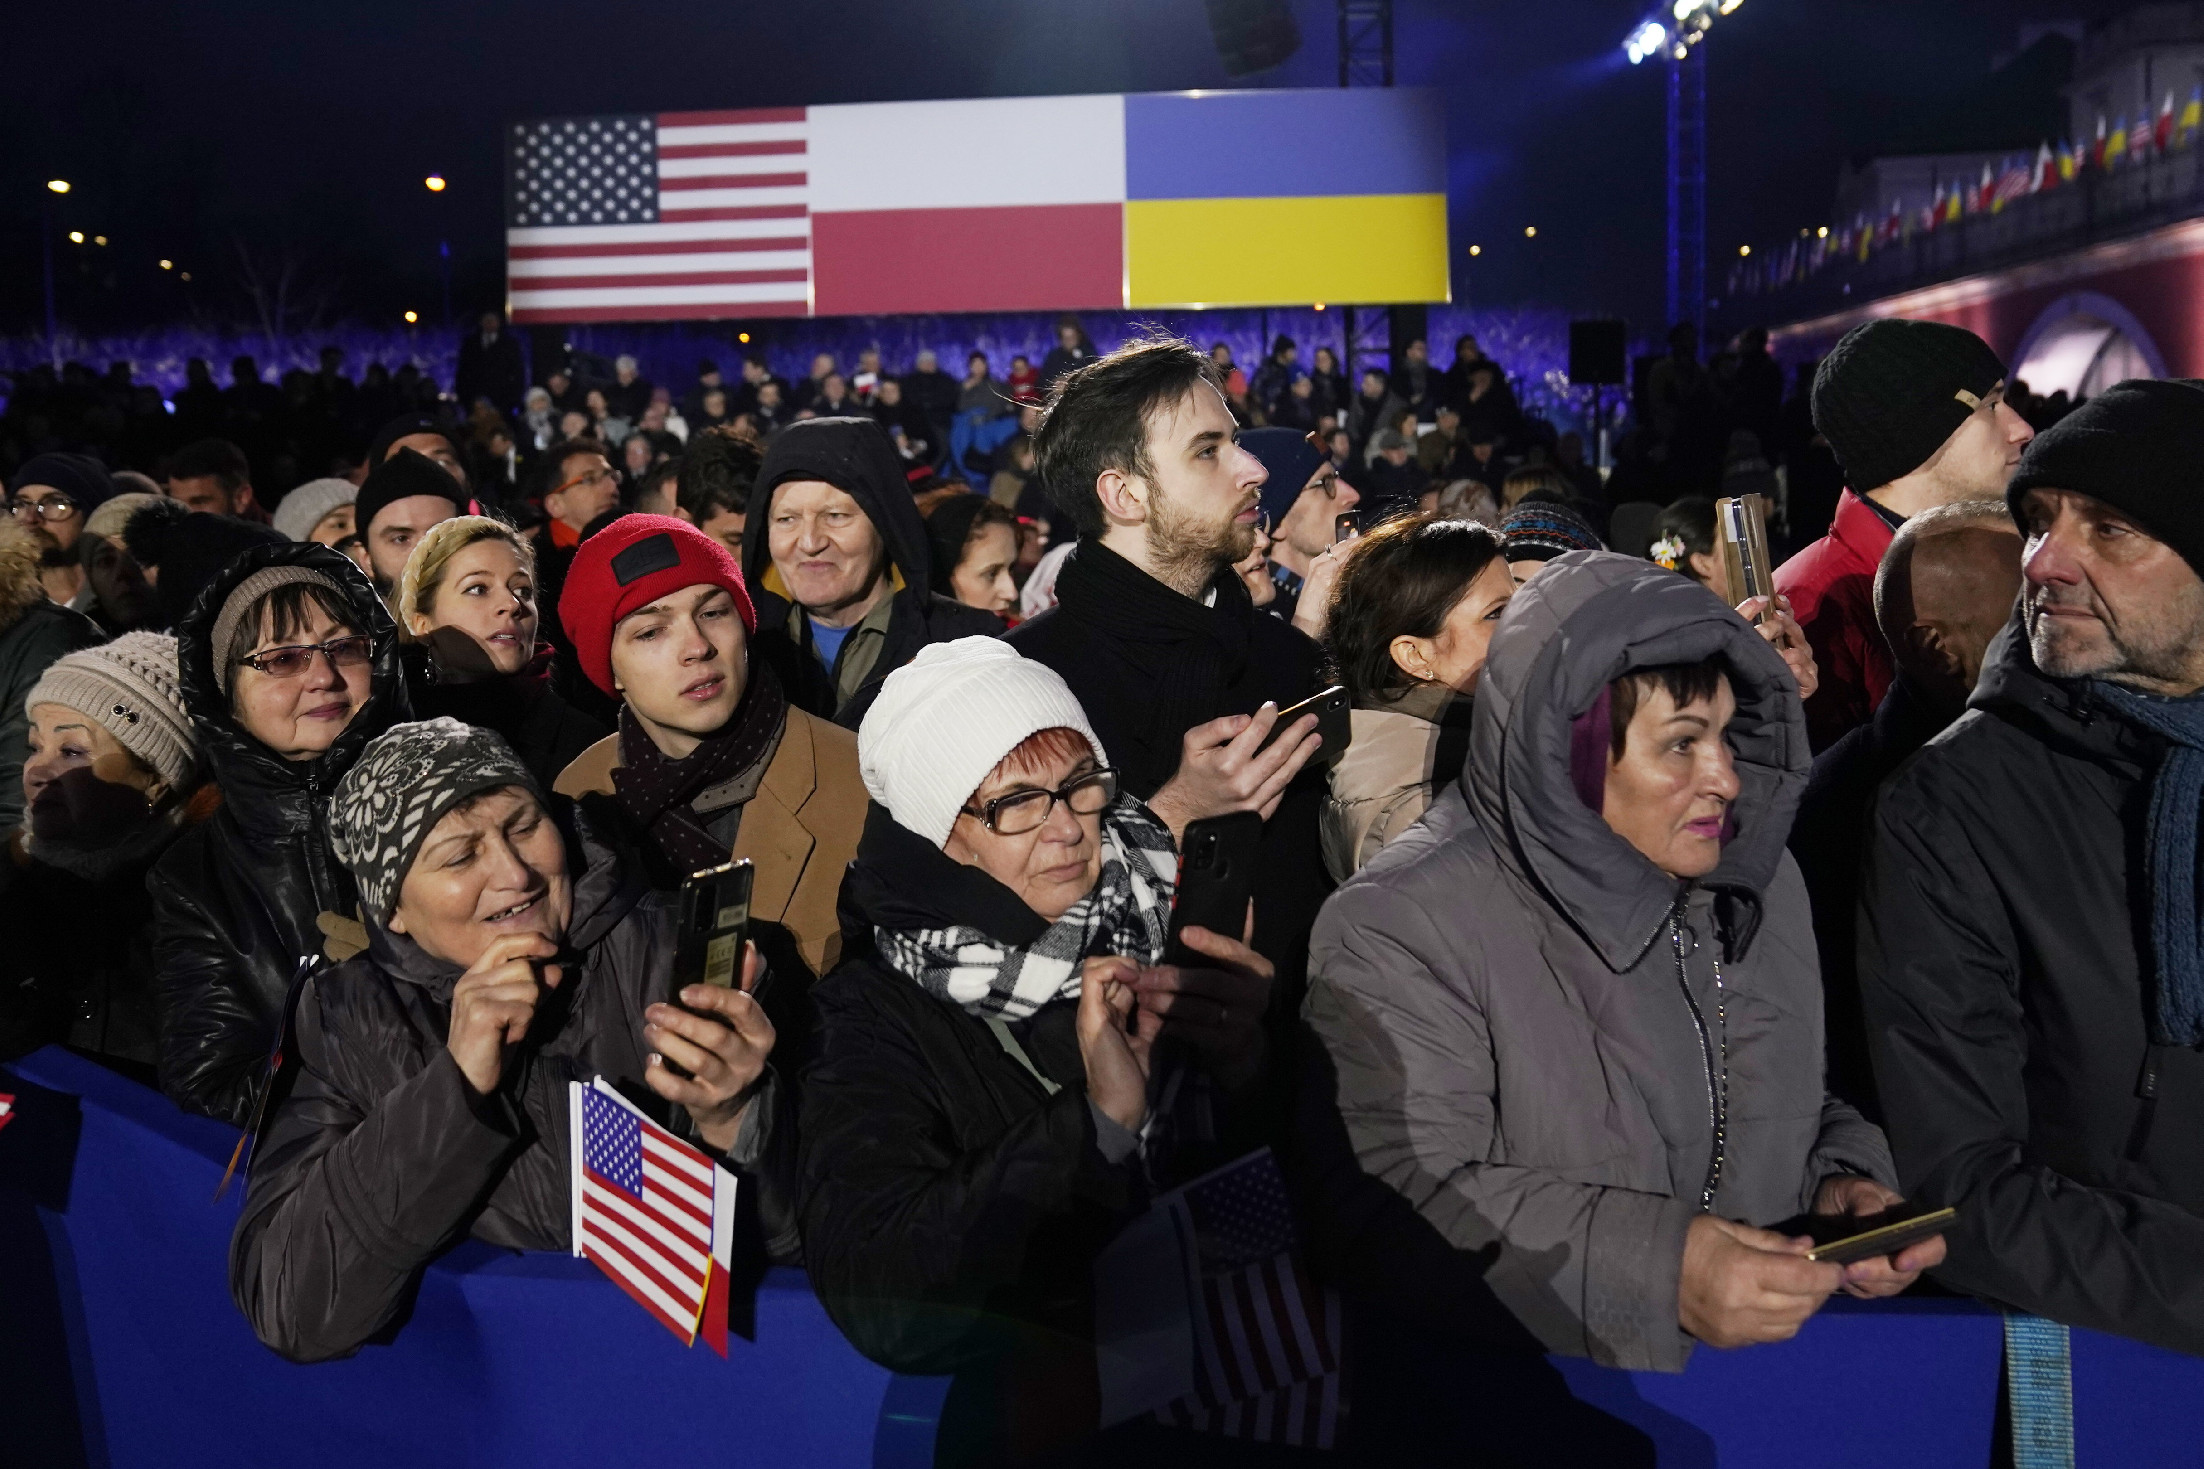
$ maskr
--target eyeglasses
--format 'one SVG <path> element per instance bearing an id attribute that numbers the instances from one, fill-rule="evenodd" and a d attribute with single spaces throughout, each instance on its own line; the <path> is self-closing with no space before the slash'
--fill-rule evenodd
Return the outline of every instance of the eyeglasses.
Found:
<path id="1" fill-rule="evenodd" d="M 555 486 L 549 493 L 560 493 L 577 486 L 610 483 L 617 483 L 618 475 L 608 467 L 599 467 Z"/>
<path id="2" fill-rule="evenodd" d="M 63 521 L 78 512 L 77 503 L 65 495 L 54 494 L 41 501 L 20 497 L 14 498 L 7 503 L 7 510 L 18 518 L 39 517 L 49 521 Z"/>
<path id="3" fill-rule="evenodd" d="M 1118 786 L 1117 771 L 1106 768 L 1086 774 L 1055 790 L 1033 789 L 1020 790 L 989 800 L 982 809 L 962 808 L 962 814 L 980 818 L 987 829 L 998 835 L 1014 836 L 1033 831 L 1045 823 L 1059 800 L 1075 815 L 1096 815 L 1114 800 Z"/>
<path id="4" fill-rule="evenodd" d="M 240 658 L 237 662 L 274 678 L 295 678 L 307 672 L 317 654 L 326 656 L 333 669 L 363 666 L 369 663 L 372 655 L 372 639 L 363 635 L 354 635 L 315 645 L 295 645 L 275 648 Z"/>

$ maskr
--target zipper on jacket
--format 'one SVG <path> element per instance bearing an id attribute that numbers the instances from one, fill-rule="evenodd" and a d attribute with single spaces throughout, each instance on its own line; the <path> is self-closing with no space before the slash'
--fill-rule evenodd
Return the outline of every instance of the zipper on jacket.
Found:
<path id="1" fill-rule="evenodd" d="M 1688 979 L 1683 927 L 1680 918 L 1684 905 L 1680 900 L 1668 919 L 1677 980 L 1693 1020 L 1701 1046 L 1707 1091 L 1711 1141 L 1709 1167 L 1701 1192 L 1700 1212 L 1710 1212 L 1720 1184 L 1725 1158 L 1727 1121 L 1727 1061 L 1726 994 L 1718 956 L 1713 964 L 1716 999 L 1716 1032 L 1710 1034 L 1704 1011 L 1691 990 Z"/>

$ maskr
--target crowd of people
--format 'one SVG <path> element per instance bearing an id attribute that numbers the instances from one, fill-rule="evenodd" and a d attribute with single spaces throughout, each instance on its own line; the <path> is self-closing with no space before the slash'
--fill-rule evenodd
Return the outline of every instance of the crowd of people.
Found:
<path id="1" fill-rule="evenodd" d="M 1265 1146 L 1283 1167 L 1308 1268 L 1345 1302 L 1345 1456 L 1401 1463 L 1450 1442 L 1497 1461 L 1650 1462 L 1650 1448 L 1562 1390 L 1546 1351 L 1642 1370 L 1794 1335 L 1828 1298 L 1932 1288 L 2204 1354 L 2204 964 L 2195 832 L 2204 804 L 2204 384 L 2127 382 L 2035 433 L 1991 348 L 1958 327 L 1884 319 L 1847 334 L 1805 386 L 1813 431 L 1842 476 L 1829 531 L 1781 567 L 1774 597 L 1725 606 L 1703 548 L 1609 550 L 1611 488 L 1516 403 L 1477 343 L 1353 383 L 1282 337 L 1255 371 L 1166 335 L 1098 353 L 1069 319 L 1046 360 L 886 375 L 875 355 L 784 384 L 757 358 L 676 398 L 623 358 L 609 382 L 527 381 L 517 344 L 487 315 L 463 354 L 459 423 L 406 383 L 195 381 L 161 442 L 113 380 L 20 385 L 8 408 L 61 434 L 70 395 L 120 413 L 122 458 L 42 450 L 12 473 L 0 539 L 0 1056 L 64 1042 L 255 1138 L 229 1286 L 262 1341 L 301 1362 L 344 1356 L 399 1328 L 422 1270 L 465 1234 L 520 1250 L 569 1246 L 567 1083 L 614 1080 L 744 1180 L 746 1252 L 802 1268 L 853 1345 L 895 1371 L 952 1375 L 941 1463 L 1259 1462 L 1284 1451 L 1145 1419 L 1098 1431 L 1096 1260 L 1157 1194 Z M 676 899 L 685 878 L 733 859 L 753 863 L 751 943 L 735 986 L 672 988 Z M 1172 927 L 1189 837 L 1259 821 L 1249 910 L 1224 927 Z M 1808 1258 L 1813 1241 L 1906 1207 L 1950 1206 L 1942 1234 L 1845 1266 Z M 1351 705 L 1347 738 L 1296 707 L 1336 685 Z"/>

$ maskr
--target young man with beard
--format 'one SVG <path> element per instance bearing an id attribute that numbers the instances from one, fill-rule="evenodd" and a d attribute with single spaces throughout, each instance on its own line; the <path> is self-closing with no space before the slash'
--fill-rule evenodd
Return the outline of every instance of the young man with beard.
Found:
<path id="1" fill-rule="evenodd" d="M 2034 439 L 2006 496 L 2024 539 L 2021 608 L 1991 647 L 1969 710 L 1885 785 L 1873 818 L 1860 912 L 1859 967 L 1871 1056 L 1902 1181 L 1917 1204 L 1958 1207 L 1942 1281 L 2009 1307 L 2195 1354 L 2204 1353 L 2204 966 L 2199 956 L 2198 820 L 2204 773 L 2204 385 L 2135 380 L 2110 389 Z"/>
<path id="2" fill-rule="evenodd" d="M 79 455 L 52 453 L 39 455 L 26 462 L 11 481 L 8 508 L 39 548 L 41 586 L 52 601 L 89 616 L 98 612 L 98 597 L 83 566 L 79 548 L 89 516 L 116 493 L 111 477 L 98 461 Z"/>
<path id="3" fill-rule="evenodd" d="M 257 518 L 257 505 L 250 479 L 249 461 L 240 447 L 224 439 L 206 439 L 184 446 L 170 459 L 166 492 L 191 510 L 228 516 Z"/>
<path id="4" fill-rule="evenodd" d="M 934 594 L 930 544 L 899 457 L 884 430 L 870 417 L 825 417 L 793 423 L 773 437 L 756 477 L 744 530 L 743 576 L 756 590 L 758 654 L 780 673 L 793 705 L 853 727 L 865 710 L 859 691 L 903 665 L 927 644 L 1002 633 L 1005 624 L 992 614 Z"/>
<path id="5" fill-rule="evenodd" d="M 1777 568 L 1775 582 L 1805 632 L 1821 676 L 1818 690 L 1806 702 L 1809 739 L 1817 753 L 1871 718 L 1894 678 L 1891 657 L 1876 625 L 1871 587 L 1881 558 L 1904 519 L 1937 505 L 2000 497 L 2034 430 L 2004 401 L 2005 368 L 1992 350 L 1970 331 L 1936 322 L 1892 318 L 1869 322 L 1848 333 L 1821 363 L 1812 386 L 1812 420 L 1844 469 L 1848 486 L 1828 533 Z"/>
<path id="6" fill-rule="evenodd" d="M 390 604 L 408 559 L 422 535 L 442 521 L 467 513 L 471 504 L 464 488 L 445 468 L 417 451 L 398 447 L 389 457 L 377 460 L 360 488 L 354 505 L 355 521 L 365 546 L 374 588 Z"/>
<path id="7" fill-rule="evenodd" d="M 1134 342 L 1066 376 L 1055 389 L 1035 441 L 1039 476 L 1081 535 L 1057 582 L 1058 605 L 1009 634 L 1013 647 L 1062 674 L 1092 721 L 1128 792 L 1142 800 L 1180 837 L 1193 819 L 1251 809 L 1267 818 L 1255 907 L 1254 947 L 1277 967 L 1282 990 L 1271 1014 L 1284 1020 L 1296 1013 L 1310 927 L 1329 884 L 1321 864 L 1317 823 L 1325 792 L 1313 716 L 1303 717 L 1263 749 L 1281 710 L 1318 691 L 1319 649 L 1304 633 L 1257 610 L 1232 568 L 1254 548 L 1266 470 L 1239 445 L 1216 365 L 1188 341 L 1160 336 Z"/>

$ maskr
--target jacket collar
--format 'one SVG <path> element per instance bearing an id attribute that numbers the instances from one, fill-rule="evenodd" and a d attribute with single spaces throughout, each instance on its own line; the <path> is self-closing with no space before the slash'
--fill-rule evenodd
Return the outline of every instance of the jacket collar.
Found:
<path id="1" fill-rule="evenodd" d="M 1990 644 L 1983 672 L 1967 706 L 2008 722 L 2063 753 L 2139 773 L 2150 766 L 2161 742 L 2111 709 L 2093 693 L 2089 680 L 2057 679 L 2043 673 L 2035 665 L 2026 632 L 2024 607 L 2016 607 L 2013 617 Z"/>
<path id="2" fill-rule="evenodd" d="M 1248 655 L 1255 610 L 1243 583 L 1227 566 L 1210 582 L 1208 601 L 1183 596 L 1097 540 L 1083 538 L 1061 569 L 1057 584 L 1058 601 L 1082 620 L 1102 625 L 1116 635 L 1137 643 L 1180 644 L 1196 640 L 1210 642 L 1232 660 L 1244 660 Z"/>
<path id="3" fill-rule="evenodd" d="M 1841 495 L 1827 538 L 1843 550 L 1857 565 L 1871 574 L 1879 567 L 1882 556 L 1895 537 L 1895 530 L 1874 505 L 1849 487 Z"/>

